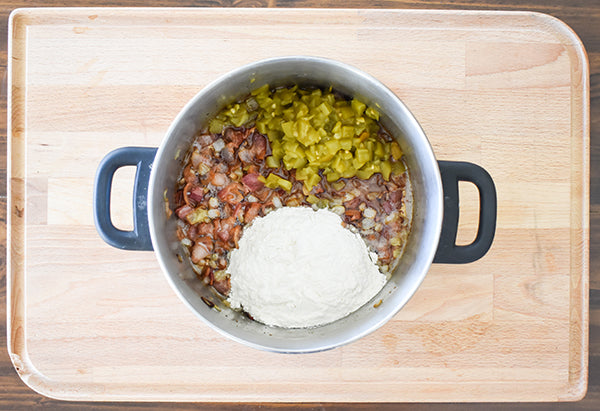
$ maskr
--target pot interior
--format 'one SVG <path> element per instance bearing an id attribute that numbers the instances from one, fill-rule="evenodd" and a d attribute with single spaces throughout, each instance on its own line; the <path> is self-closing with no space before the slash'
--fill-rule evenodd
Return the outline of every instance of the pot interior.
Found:
<path id="1" fill-rule="evenodd" d="M 195 96 L 184 108 L 172 124 L 156 156 L 150 180 L 148 209 L 151 235 L 155 252 L 167 279 L 183 301 L 209 325 L 232 339 L 257 348 L 281 352 L 312 352 L 331 348 L 350 342 L 371 332 L 391 318 L 412 296 L 428 271 L 437 247 L 441 227 L 443 198 L 438 166 L 430 146 L 420 126 L 408 110 L 392 92 L 372 77 L 350 66 L 334 61 L 310 57 L 283 57 L 254 63 L 229 73 L 209 85 Z M 170 205 L 174 203 L 173 197 L 177 181 L 183 165 L 182 160 L 198 131 L 227 104 L 240 99 L 266 83 L 273 87 L 294 85 L 326 88 L 330 86 L 344 94 L 358 98 L 365 103 L 378 108 L 382 125 L 396 138 L 405 154 L 412 187 L 413 205 L 412 227 L 404 253 L 390 280 L 374 298 L 357 311 L 344 318 L 329 324 L 312 328 L 294 329 L 267 326 L 251 320 L 244 315 L 227 308 L 194 274 L 183 247 L 176 237 L 176 216 L 166 217 L 163 194 L 166 189 Z M 221 311 L 211 308 L 201 298 L 208 298 L 219 306 Z M 181 263 L 176 255 L 183 257 Z M 381 304 L 374 306 L 381 299 Z"/>

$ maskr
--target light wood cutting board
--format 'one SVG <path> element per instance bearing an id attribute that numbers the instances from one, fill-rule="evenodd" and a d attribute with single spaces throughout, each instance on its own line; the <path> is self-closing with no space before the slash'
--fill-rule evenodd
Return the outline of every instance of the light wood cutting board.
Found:
<path id="1" fill-rule="evenodd" d="M 588 325 L 589 80 L 587 59 L 581 43 L 566 25 L 552 17 L 533 13 L 377 10 L 197 9 L 54 9 L 20 9 L 11 15 L 9 49 L 9 132 L 8 326 L 9 350 L 18 373 L 30 387 L 48 396 L 71 400 L 194 401 L 543 401 L 577 400 L 585 394 L 587 385 Z M 439 159 L 472 161 L 490 171 L 499 192 L 496 240 L 485 258 L 467 265 L 433 265 L 424 283 L 404 309 L 378 331 L 348 346 L 316 354 L 288 355 L 257 351 L 226 339 L 203 324 L 180 302 L 165 280 L 152 252 L 128 252 L 111 248 L 98 237 L 92 221 L 92 182 L 99 160 L 112 149 L 129 145 L 158 146 L 173 117 L 196 92 L 223 73 L 261 58 L 302 53 L 338 59 L 374 75 L 401 97 L 423 126 Z M 125 169 L 116 176 L 113 219 L 122 227 L 130 227 L 132 170 Z M 476 190 L 467 184 L 461 187 L 460 242 L 472 240 L 478 208 Z"/>

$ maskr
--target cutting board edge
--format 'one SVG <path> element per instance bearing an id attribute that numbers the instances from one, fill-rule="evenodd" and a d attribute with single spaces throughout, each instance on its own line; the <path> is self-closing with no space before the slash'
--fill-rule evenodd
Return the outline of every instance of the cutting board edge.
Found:
<path id="1" fill-rule="evenodd" d="M 51 398 L 70 400 L 80 400 L 89 399 L 89 396 L 78 396 L 73 394 L 73 386 L 66 385 L 62 387 L 55 385 L 53 381 L 46 378 L 30 360 L 26 348 L 25 341 L 21 342 L 20 338 L 26 338 L 18 333 L 26 331 L 26 324 L 24 320 L 13 324 L 14 318 L 8 309 L 8 336 L 9 354 L 18 373 L 24 383 L 37 392 Z M 12 128 L 9 116 L 8 139 L 9 150 L 8 163 L 9 176 L 8 199 L 8 205 L 7 244 L 10 251 L 7 257 L 7 293 L 11 293 L 8 299 L 10 305 L 14 307 L 24 303 L 22 294 L 18 297 L 14 297 L 19 291 L 14 289 L 15 285 L 12 281 L 14 274 L 13 268 L 19 269 L 11 259 L 14 247 L 12 233 L 16 230 L 16 240 L 25 235 L 18 221 L 24 224 L 24 219 L 19 214 L 25 209 L 18 206 L 25 200 L 17 194 L 25 183 L 21 180 L 11 178 L 10 169 L 12 165 L 11 157 Z M 589 312 L 583 304 L 581 328 L 583 332 L 582 341 L 581 357 L 584 363 L 580 369 L 572 375 L 578 375 L 567 387 L 566 394 L 557 396 L 558 401 L 576 401 L 584 397 L 587 390 L 587 373 L 588 331 L 587 327 Z M 583 74 L 588 72 L 589 65 L 584 47 L 574 32 L 563 22 L 549 15 L 538 13 L 526 13 L 533 14 L 538 14 L 544 19 L 550 18 L 548 22 L 564 31 L 564 35 L 574 41 L 575 49 L 583 67 L 582 75 L 589 83 L 589 77 Z M 24 8 L 15 10 L 11 13 L 9 25 L 9 39 L 13 38 L 15 17 L 36 9 Z M 589 268 L 586 264 L 582 278 L 582 293 L 589 288 Z M 8 112 L 12 114 L 12 95 L 9 87 Z M 589 153 L 589 111 L 587 117 L 587 153 Z M 12 84 L 11 77 L 12 58 L 9 58 L 9 84 Z M 589 257 L 589 244 L 586 240 L 583 253 Z M 223 399 L 212 399 L 200 398 L 204 401 L 223 401 Z M 589 164 L 585 171 L 589 184 Z M 11 46 L 13 42 L 9 41 L 9 56 L 12 56 Z M 117 396 L 110 400 L 123 400 L 124 398 Z M 588 95 L 589 102 L 589 87 L 584 87 Z M 586 233 L 589 242 L 589 228 Z M 282 399 L 279 401 L 290 401 L 290 399 Z M 13 185 L 16 189 L 10 190 Z"/>

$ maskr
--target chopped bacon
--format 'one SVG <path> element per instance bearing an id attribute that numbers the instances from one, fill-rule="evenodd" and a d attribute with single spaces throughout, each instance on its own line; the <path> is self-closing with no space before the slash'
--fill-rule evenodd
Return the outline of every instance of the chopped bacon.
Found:
<path id="1" fill-rule="evenodd" d="M 244 215 L 244 221 L 247 225 L 248 224 L 258 215 L 261 208 L 261 204 L 259 203 L 250 203 L 250 205 L 248 206 Z"/>
<path id="2" fill-rule="evenodd" d="M 227 266 L 227 262 L 226 258 L 222 257 L 220 257 L 217 261 L 217 268 L 221 270 L 224 270 Z"/>
<path id="3" fill-rule="evenodd" d="M 240 247 L 239 246 L 239 241 L 241 237 L 242 233 L 242 227 L 239 225 L 237 225 L 233 227 L 232 234 L 232 239 L 236 248 Z"/>
<path id="4" fill-rule="evenodd" d="M 383 210 L 387 213 L 389 214 L 390 213 L 394 210 L 394 206 L 393 205 L 390 201 L 386 201 L 382 203 Z"/>
<path id="5" fill-rule="evenodd" d="M 398 190 L 388 193 L 388 199 L 396 205 L 399 206 L 402 200 L 402 192 L 401 190 Z"/>
<path id="6" fill-rule="evenodd" d="M 203 146 L 208 146 L 213 143 L 214 137 L 212 134 L 204 134 L 199 136 L 198 137 L 196 141 L 197 141 L 198 145 Z"/>
<path id="7" fill-rule="evenodd" d="M 264 183 L 263 182 L 259 180 L 260 175 L 257 173 L 251 173 L 243 176 L 242 179 L 243 184 L 252 192 L 258 191 L 264 187 Z"/>
<path id="8" fill-rule="evenodd" d="M 362 214 L 360 210 L 354 209 L 349 209 L 345 211 L 346 221 L 350 222 L 359 220 L 362 216 Z"/>
<path id="9" fill-rule="evenodd" d="M 259 168 L 257 165 L 253 164 L 252 164 L 248 166 L 247 165 L 246 174 L 254 174 L 254 173 L 258 174 L 259 172 Z"/>
<path id="10" fill-rule="evenodd" d="M 243 189 L 242 185 L 236 182 L 232 182 L 221 190 L 219 192 L 217 196 L 221 200 L 230 204 L 236 204 L 243 200 L 244 196 L 243 195 Z"/>
<path id="11" fill-rule="evenodd" d="M 229 180 L 229 179 L 225 174 L 221 173 L 213 173 L 209 178 L 209 182 L 215 186 L 223 186 L 227 184 Z"/>
<path id="12" fill-rule="evenodd" d="M 198 184 L 198 178 L 194 170 L 193 169 L 191 164 L 190 164 L 184 168 L 183 172 L 183 176 L 186 182 L 189 183 L 194 184 Z"/>
<path id="13" fill-rule="evenodd" d="M 231 248 L 228 244 L 228 243 L 221 240 L 220 239 L 216 239 L 214 243 L 214 252 L 219 255 L 223 255 L 227 253 L 230 249 Z"/>
<path id="14" fill-rule="evenodd" d="M 175 212 L 178 217 L 183 220 L 190 214 L 194 211 L 194 208 L 186 204 L 182 206 L 178 208 L 177 208 Z"/>
<path id="15" fill-rule="evenodd" d="M 230 288 L 231 288 L 230 284 L 230 280 L 231 279 L 227 278 L 222 280 L 216 281 L 214 281 L 213 285 L 214 289 L 223 295 L 228 295 Z"/>
<path id="16" fill-rule="evenodd" d="M 194 226 L 197 227 L 197 234 L 199 235 L 208 236 L 212 237 L 214 234 L 214 225 L 211 223 L 200 223 Z"/>
<path id="17" fill-rule="evenodd" d="M 230 127 L 225 130 L 224 135 L 224 139 L 227 141 L 232 142 L 235 148 L 239 147 L 242 142 L 247 138 L 248 134 L 241 130 L 232 128 Z"/>
<path id="18" fill-rule="evenodd" d="M 359 197 L 354 197 L 353 199 L 348 201 L 344 203 L 345 208 L 347 209 L 351 209 L 358 208 L 360 204 L 363 200 Z"/>
<path id="19" fill-rule="evenodd" d="M 220 155 L 223 160 L 228 163 L 233 163 L 235 160 L 235 147 L 234 143 L 231 142 L 226 144 L 224 148 L 220 151 Z"/>
<path id="20" fill-rule="evenodd" d="M 303 181 L 296 179 L 296 170 L 289 170 L 280 165 L 274 169 L 266 165 L 264 160 L 271 152 L 268 138 L 254 129 L 226 127 L 222 133 L 204 134 L 197 136 L 182 173 L 179 187 L 174 194 L 172 203 L 177 207 L 174 212 L 180 220 L 176 230 L 177 238 L 187 243 L 191 261 L 203 269 L 199 276 L 203 282 L 224 295 L 229 293 L 230 283 L 228 278 L 224 279 L 222 274 L 227 267 L 227 256 L 234 248 L 238 248 L 246 225 L 251 224 L 256 217 L 265 215 L 280 206 L 310 206 Z M 399 247 L 390 245 L 393 238 L 401 238 L 402 231 L 408 229 L 408 220 L 399 215 L 387 223 L 385 218 L 403 207 L 403 194 L 407 188 L 406 174 L 392 174 L 389 181 L 385 181 L 380 173 L 374 173 L 369 179 L 363 180 L 356 177 L 340 179 L 334 183 L 322 179 L 312 189 L 310 194 L 338 209 L 342 208 L 342 225 L 358 231 L 370 249 L 378 253 L 378 265 L 388 265 L 394 262 Z M 266 188 L 260 177 L 271 172 L 293 183 L 290 190 Z M 192 225 L 187 218 L 199 206 L 209 214 L 198 223 Z M 368 208 L 375 210 L 375 217 L 366 222 L 364 211 Z M 213 142 L 221 138 L 224 144 L 219 143 L 217 153 Z"/>
<path id="21" fill-rule="evenodd" d="M 391 212 L 400 208 L 402 204 L 402 190 L 399 189 L 388 193 L 387 192 L 386 199 L 382 204 L 382 206 L 386 213 L 391 213 Z"/>
<path id="22" fill-rule="evenodd" d="M 265 203 L 269 200 L 273 193 L 274 192 L 270 189 L 264 188 L 257 191 L 253 192 L 253 194 L 260 202 Z"/>
<path id="23" fill-rule="evenodd" d="M 253 159 L 251 151 L 247 148 L 243 147 L 239 149 L 238 154 L 239 159 L 245 164 L 250 163 L 251 163 Z"/>
<path id="24" fill-rule="evenodd" d="M 253 133 L 253 142 L 250 151 L 254 162 L 255 161 L 262 161 L 266 157 L 267 147 L 267 142 L 266 138 L 262 135 L 258 133 Z"/>
<path id="25" fill-rule="evenodd" d="M 195 241 L 197 240 L 200 234 L 198 233 L 199 225 L 197 224 L 189 226 L 189 227 L 187 231 L 187 236 L 190 240 Z"/>
<path id="26" fill-rule="evenodd" d="M 385 264 L 389 263 L 391 261 L 392 257 L 392 251 L 391 247 L 387 246 L 377 248 L 376 253 L 377 251 L 378 258 Z"/>
<path id="27" fill-rule="evenodd" d="M 233 228 L 235 223 L 235 219 L 232 215 L 230 218 L 219 220 L 215 220 L 215 236 L 225 242 L 229 241 L 231 237 Z"/>
<path id="28" fill-rule="evenodd" d="M 197 264 L 210 254 L 212 247 L 212 239 L 207 240 L 211 242 L 209 247 L 208 242 L 203 239 L 207 239 L 207 237 L 200 237 L 193 246 L 191 250 L 191 259 L 193 263 Z"/>
<path id="29" fill-rule="evenodd" d="M 241 202 L 237 204 L 233 212 L 233 217 L 237 220 L 241 222 L 243 221 L 243 205 Z"/>
<path id="30" fill-rule="evenodd" d="M 202 187 L 196 186 L 191 183 L 187 183 L 183 190 L 183 198 L 185 203 L 190 206 L 194 207 L 200 202 L 201 202 L 204 196 L 204 191 Z"/>
<path id="31" fill-rule="evenodd" d="M 195 169 L 198 169 L 199 165 L 202 164 L 209 166 L 211 165 L 211 158 L 210 154 L 211 153 L 205 152 L 209 150 L 205 150 L 201 153 L 196 150 L 195 149 L 191 156 L 190 160 L 192 165 Z"/>
<path id="32" fill-rule="evenodd" d="M 234 212 L 232 205 L 231 205 L 227 203 L 223 203 L 222 205 L 221 218 L 227 218 L 233 214 Z M 242 203 L 237 203 L 240 204 Z"/>

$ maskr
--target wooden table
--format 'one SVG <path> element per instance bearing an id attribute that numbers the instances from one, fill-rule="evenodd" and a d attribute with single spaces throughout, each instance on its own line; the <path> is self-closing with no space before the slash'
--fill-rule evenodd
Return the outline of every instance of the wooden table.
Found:
<path id="1" fill-rule="evenodd" d="M 598 60 L 594 53 L 594 42 L 593 21 L 593 17 L 598 17 L 599 10 L 586 8 L 561 10 L 560 8 L 540 8 L 524 5 L 516 6 L 509 9 L 531 10 L 545 12 L 562 19 L 574 29 L 581 37 L 585 45 L 590 58 L 591 80 L 592 90 L 591 88 L 592 104 L 591 110 L 592 118 L 592 137 L 594 133 L 594 96 L 594 74 L 597 69 L 594 65 Z M 53 407 L 81 407 L 82 404 L 57 402 L 42 397 L 29 390 L 17 377 L 5 352 L 1 359 L 4 366 L 3 378 L 7 380 L 2 383 L 7 395 L 2 396 L 2 408 L 13 406 L 29 408 L 32 402 L 38 402 L 43 401 Z M 595 294 L 597 286 L 594 273 L 594 252 L 596 245 L 592 234 L 590 251 L 591 255 L 590 291 L 590 321 L 591 325 L 590 334 L 590 373 L 588 395 L 584 400 L 576 404 L 543 404 L 519 405 L 523 407 L 543 408 L 554 407 L 586 407 L 597 408 L 594 398 L 597 388 L 594 378 L 594 357 L 595 351 L 594 338 L 595 314 L 596 316 L 595 305 L 599 302 Z M 592 183 L 591 190 L 591 223 L 594 228 L 594 202 L 596 197 L 593 184 L 595 173 L 594 165 L 592 160 L 591 179 Z M 10 9 L 21 6 L 17 4 L 6 6 L 4 16 L 5 20 Z M 96 408 L 113 407 L 113 404 L 93 404 Z M 490 4 L 482 8 L 497 9 L 506 9 L 506 7 L 494 6 Z M 6 192 L 2 191 L 0 200 L 6 205 Z M 3 226 L 6 221 L 6 207 L 2 208 Z M 2 169 L 2 179 L 6 182 L 5 165 Z M 218 404 L 205 404 L 206 407 L 220 408 Z M 369 7 L 365 4 L 352 4 L 353 7 Z M 397 7 L 393 4 L 383 4 L 387 8 Z M 593 157 L 594 153 L 594 143 L 592 138 L 591 150 Z M 334 404 L 331 408 L 341 408 L 342 404 Z M 388 405 L 390 409 L 396 409 L 398 405 Z M 306 7 L 311 5 L 302 3 L 297 5 Z M 316 406 L 320 404 L 307 404 L 306 407 Z M 582 16 L 580 20 L 575 19 L 576 14 Z M 467 407 L 480 407 L 475 404 L 471 404 Z M 83 4 L 70 4 L 66 6 L 78 6 Z M 122 3 L 118 5 L 136 5 L 128 3 Z M 241 4 L 241 6 L 251 6 L 255 4 Z M 358 408 L 364 406 L 355 404 L 352 406 Z M 465 408 L 459 404 L 452 407 Z M 45 5 L 41 4 L 27 4 L 27 6 L 38 5 Z M 192 405 L 181 404 L 182 408 Z M 435 407 L 435 405 L 428 405 L 422 407 Z M 332 8 L 340 5 L 331 4 Z M 6 51 L 3 55 L 6 62 Z M 3 264 L 3 272 L 7 271 Z M 427 4 L 417 5 L 416 6 L 427 6 Z M 293 6 L 285 3 L 283 6 Z M 585 25 L 586 17 L 589 21 Z M 581 24 L 581 29 L 576 25 Z M 7 142 L 5 137 L 2 142 Z M 6 245 L 5 239 L 2 245 Z M 3 331 L 3 336 L 7 333 Z M 587 28 L 590 32 L 586 33 Z M 166 3 L 161 5 L 170 5 Z"/>

